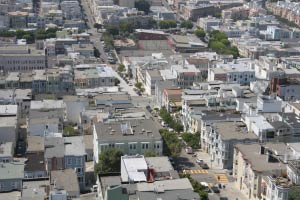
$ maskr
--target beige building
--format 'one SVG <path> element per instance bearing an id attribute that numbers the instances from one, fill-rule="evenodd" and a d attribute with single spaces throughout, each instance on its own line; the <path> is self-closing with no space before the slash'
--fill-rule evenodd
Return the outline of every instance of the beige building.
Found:
<path id="1" fill-rule="evenodd" d="M 249 200 L 253 200 L 262 199 L 262 197 L 266 195 L 267 187 L 264 180 L 264 177 L 272 175 L 279 175 L 286 170 L 285 164 L 281 163 L 279 159 L 274 155 L 276 154 L 271 154 L 269 150 L 259 144 L 255 143 L 256 144 L 237 144 L 234 149 L 233 170 L 233 175 L 235 179 L 236 187 L 240 190 L 247 196 Z"/>

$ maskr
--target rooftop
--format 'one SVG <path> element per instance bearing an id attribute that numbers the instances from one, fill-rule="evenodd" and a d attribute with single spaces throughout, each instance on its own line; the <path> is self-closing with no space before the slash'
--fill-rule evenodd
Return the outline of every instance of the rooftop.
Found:
<path id="1" fill-rule="evenodd" d="M 43 171 L 45 171 L 44 156 L 44 152 L 38 152 L 36 153 L 30 153 L 26 154 L 26 159 L 27 159 L 25 163 L 25 168 L 24 170 L 28 172 Z"/>
<path id="2" fill-rule="evenodd" d="M 286 167 L 283 163 L 279 162 L 272 162 L 268 161 L 268 156 L 270 155 L 260 153 L 261 149 L 261 145 L 256 143 L 252 144 L 238 144 L 234 147 L 237 149 L 242 153 L 243 157 L 243 159 L 250 163 L 251 167 L 254 171 L 269 173 L 271 173 L 272 170 L 284 170 L 287 168 Z"/>
<path id="3" fill-rule="evenodd" d="M 77 192 L 79 195 L 79 186 L 76 171 L 75 173 L 74 169 L 67 169 L 63 170 L 51 171 L 50 178 L 50 183 L 52 188 L 54 188 L 54 187 L 61 190 L 65 190 L 68 192 Z M 55 187 L 54 185 L 55 182 Z"/>
<path id="4" fill-rule="evenodd" d="M 130 141 L 137 140 L 143 140 L 148 139 L 161 140 L 161 137 L 159 131 L 159 125 L 154 121 L 150 119 L 139 119 L 137 120 L 117 121 L 109 123 L 97 123 L 96 122 L 95 127 L 99 140 L 104 142 L 105 141 L 117 141 L 126 140 Z"/>
<path id="5" fill-rule="evenodd" d="M 50 185 L 49 180 L 44 180 L 42 181 L 24 181 L 23 183 L 22 196 L 22 200 L 44 200 L 47 196 L 47 192 L 49 185 Z"/>
<path id="6" fill-rule="evenodd" d="M 2 180 L 9 179 L 23 179 L 24 177 L 24 165 L 23 163 L 19 163 L 13 162 L 11 163 L 2 163 L 0 167 L 0 172 L 1 176 L 0 176 Z"/>
<path id="7" fill-rule="evenodd" d="M 125 164 L 124 165 L 127 175 L 128 174 L 128 181 L 140 182 L 147 181 L 147 178 L 145 172 L 147 171 L 148 167 L 145 159 L 144 156 L 122 156 L 121 158 L 121 162 Z M 127 180 L 123 180 L 123 181 L 127 181 Z M 121 176 L 122 178 L 122 175 Z"/>
<path id="8" fill-rule="evenodd" d="M 64 138 L 65 148 L 65 155 L 68 156 L 84 156 L 86 154 L 85 147 L 84 143 L 83 136 L 75 136 L 73 137 L 66 137 Z"/>
<path id="9" fill-rule="evenodd" d="M 212 125 L 213 129 L 218 133 L 221 135 L 221 139 L 224 140 L 242 140 L 251 139 L 249 140 L 257 139 L 257 135 L 256 137 L 253 133 L 248 133 L 246 126 L 243 122 L 233 122 L 227 121 L 225 122 L 214 122 Z"/>
<path id="10" fill-rule="evenodd" d="M 0 144 L 0 157 L 12 157 L 13 155 L 13 143 L 11 142 L 8 142 Z"/>
<path id="11" fill-rule="evenodd" d="M 27 152 L 33 152 L 44 151 L 45 146 L 44 143 L 44 137 L 40 136 L 32 136 L 28 135 L 27 138 Z"/>
<path id="12" fill-rule="evenodd" d="M 0 117 L 0 127 L 12 127 L 12 126 L 16 127 L 17 123 L 17 117 L 15 116 L 10 116 L 8 117 Z"/>
<path id="13" fill-rule="evenodd" d="M 41 101 L 31 101 L 30 108 L 31 109 L 60 109 L 65 107 L 65 105 L 63 101 L 64 100 L 43 100 Z"/>
<path id="14" fill-rule="evenodd" d="M 168 172 L 173 170 L 173 168 L 170 162 L 168 157 L 146 157 L 145 159 L 148 166 L 150 168 L 155 170 L 155 172 Z"/>

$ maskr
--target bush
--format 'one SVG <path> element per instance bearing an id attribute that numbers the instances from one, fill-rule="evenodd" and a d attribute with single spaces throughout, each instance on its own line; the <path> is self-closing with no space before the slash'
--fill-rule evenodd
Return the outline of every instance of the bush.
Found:
<path id="1" fill-rule="evenodd" d="M 193 28 L 193 24 L 192 21 L 188 20 L 181 22 L 180 26 L 181 28 L 192 29 Z"/>

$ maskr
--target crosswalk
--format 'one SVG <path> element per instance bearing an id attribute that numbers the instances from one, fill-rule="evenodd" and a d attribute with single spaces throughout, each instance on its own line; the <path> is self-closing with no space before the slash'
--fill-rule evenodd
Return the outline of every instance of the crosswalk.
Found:
<path id="1" fill-rule="evenodd" d="M 193 170 L 183 170 L 182 173 L 185 174 L 206 174 L 209 172 L 206 170 L 200 169 L 197 169 Z"/>
<path id="2" fill-rule="evenodd" d="M 219 173 L 220 174 L 215 174 L 215 176 L 216 180 L 220 183 L 228 183 L 228 179 L 226 175 L 227 174 L 223 174 Z"/>

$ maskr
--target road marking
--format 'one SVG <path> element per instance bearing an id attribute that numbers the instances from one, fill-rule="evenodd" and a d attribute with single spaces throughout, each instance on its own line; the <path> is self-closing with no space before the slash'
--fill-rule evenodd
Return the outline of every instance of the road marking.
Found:
<path id="1" fill-rule="evenodd" d="M 194 170 L 182 170 L 182 173 L 185 174 L 205 174 L 209 172 L 206 170 L 200 169 L 196 169 Z"/>
<path id="2" fill-rule="evenodd" d="M 228 183 L 228 179 L 226 175 L 227 174 L 215 174 L 215 176 L 216 180 L 220 183 Z"/>

